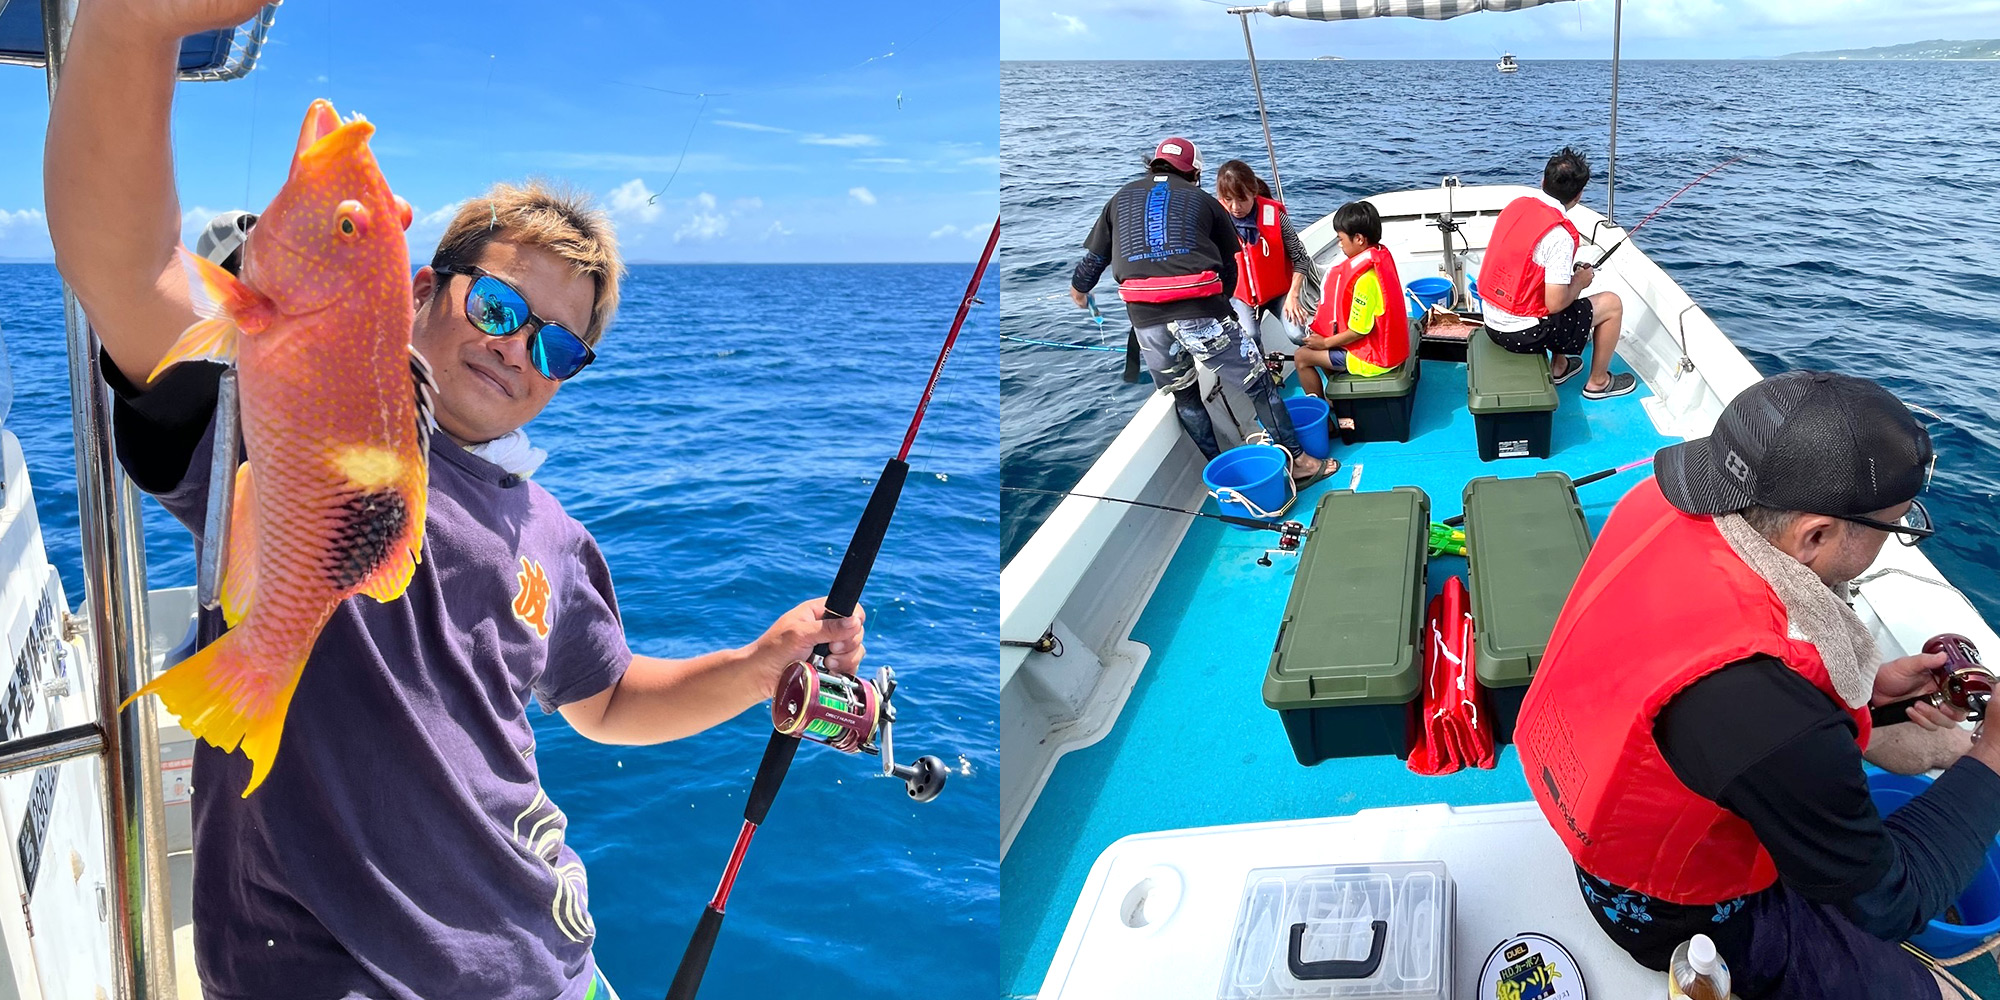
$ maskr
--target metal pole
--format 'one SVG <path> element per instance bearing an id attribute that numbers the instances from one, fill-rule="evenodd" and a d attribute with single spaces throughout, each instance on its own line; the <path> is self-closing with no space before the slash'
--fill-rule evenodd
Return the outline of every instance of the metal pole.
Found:
<path id="1" fill-rule="evenodd" d="M 96 723 L 84 723 L 63 729 L 9 741 L 0 745 L 0 776 L 67 761 L 74 758 L 95 755 L 103 750 L 104 740 L 102 732 Z"/>
<path id="2" fill-rule="evenodd" d="M 1615 174 L 1619 68 L 1620 56 L 1620 40 L 1622 25 L 1622 0 L 1614 0 L 1614 36 L 1611 87 L 1610 138 L 1607 174 L 1607 206 L 1605 215 L 1607 222 L 1615 219 Z"/>
<path id="3" fill-rule="evenodd" d="M 1239 13 L 1249 60 L 1260 118 L 1267 147 L 1271 172 L 1271 183 L 1276 201 L 1283 202 L 1284 197 L 1271 134 L 1249 27 L 1249 13 Z"/>
<path id="4" fill-rule="evenodd" d="M 63 290 L 76 461 L 82 559 L 98 683 L 99 720 L 105 750 L 104 787 L 107 862 L 116 906 L 111 914 L 115 996 L 122 1000 L 145 1000 L 175 996 L 171 916 L 159 768 L 158 731 L 151 700 L 141 700 L 122 713 L 118 707 L 144 683 L 149 664 L 145 611 L 146 583 L 136 492 L 112 455 L 108 392 L 100 370 L 99 342 L 71 289 L 65 283 Z M 76 8 L 76 0 L 42 0 L 49 96 L 53 102 Z"/>

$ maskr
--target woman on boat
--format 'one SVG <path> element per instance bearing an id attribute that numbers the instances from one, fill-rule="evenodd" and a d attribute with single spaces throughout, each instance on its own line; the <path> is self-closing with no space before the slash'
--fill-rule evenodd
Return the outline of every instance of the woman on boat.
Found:
<path id="1" fill-rule="evenodd" d="M 1242 247 L 1236 255 L 1238 274 L 1231 303 L 1244 330 L 1256 338 L 1260 316 L 1271 315 L 1280 319 L 1292 345 L 1303 343 L 1309 316 L 1302 297 L 1307 282 L 1314 277 L 1312 261 L 1287 214 L 1283 204 L 1272 199 L 1270 187 L 1243 160 L 1229 160 L 1220 167 L 1216 181 L 1217 200 L 1230 212 Z"/>

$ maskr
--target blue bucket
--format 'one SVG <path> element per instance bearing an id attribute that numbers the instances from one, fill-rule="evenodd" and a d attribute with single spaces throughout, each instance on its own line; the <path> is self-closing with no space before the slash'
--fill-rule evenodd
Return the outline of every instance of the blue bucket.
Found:
<path id="1" fill-rule="evenodd" d="M 2000 932 L 2000 841 L 1996 841 L 1972 882 L 1954 903 L 1963 924 L 1948 923 L 1941 918 L 1931 920 L 1924 930 L 1910 939 L 1911 943 L 1935 957 L 1950 958 L 1972 951 Z M 1886 816 L 1925 790 L 1932 783 L 1929 777 L 1899 775 L 1877 770 L 1871 767 L 1866 774 L 1871 796 L 1879 813 Z"/>
<path id="2" fill-rule="evenodd" d="M 1467 275 L 1468 290 L 1471 301 L 1472 308 L 1476 311 L 1483 312 L 1483 301 L 1480 297 L 1476 280 L 1471 275 Z"/>
<path id="3" fill-rule="evenodd" d="M 1293 497 L 1289 475 L 1290 459 L 1284 449 L 1270 445 L 1243 445 L 1224 451 L 1206 464 L 1203 475 L 1209 494 L 1215 497 L 1223 514 L 1275 520 L 1282 513 Z M 1262 510 L 1252 510 L 1249 503 Z"/>
<path id="4" fill-rule="evenodd" d="M 1300 445 L 1305 453 L 1315 458 L 1324 459 L 1330 455 L 1330 406 L 1324 399 L 1316 396 L 1301 396 L 1284 399 Z"/>
<path id="5" fill-rule="evenodd" d="M 1415 305 L 1412 315 L 1422 314 L 1432 306 L 1446 304 L 1451 296 L 1452 286 L 1450 279 L 1442 277 L 1424 277 L 1409 282 L 1406 288 L 1407 295 Z"/>

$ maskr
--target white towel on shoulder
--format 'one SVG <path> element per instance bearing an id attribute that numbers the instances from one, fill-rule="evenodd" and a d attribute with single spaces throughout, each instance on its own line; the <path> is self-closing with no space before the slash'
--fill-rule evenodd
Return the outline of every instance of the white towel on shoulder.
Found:
<path id="1" fill-rule="evenodd" d="M 546 451 L 531 445 L 524 430 L 517 428 L 507 434 L 489 441 L 470 446 L 467 451 L 509 472 L 525 479 L 529 478 L 547 458 Z"/>

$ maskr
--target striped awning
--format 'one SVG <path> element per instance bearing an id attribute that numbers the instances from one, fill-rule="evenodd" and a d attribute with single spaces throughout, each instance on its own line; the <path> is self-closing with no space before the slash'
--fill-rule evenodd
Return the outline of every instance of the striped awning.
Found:
<path id="1" fill-rule="evenodd" d="M 1261 7 L 1231 8 L 1232 12 L 1260 11 L 1271 16 L 1330 21 L 1383 17 L 1410 17 L 1434 20 L 1443 20 L 1481 11 L 1514 11 L 1565 0 L 1277 0 Z"/>

